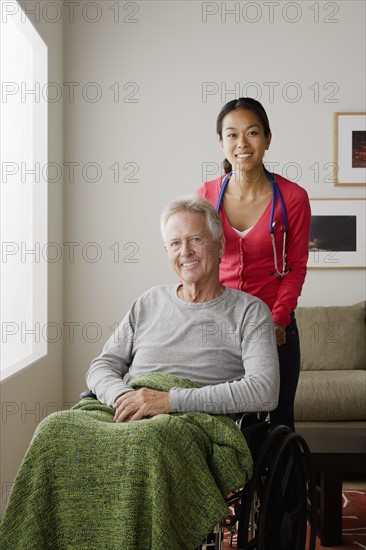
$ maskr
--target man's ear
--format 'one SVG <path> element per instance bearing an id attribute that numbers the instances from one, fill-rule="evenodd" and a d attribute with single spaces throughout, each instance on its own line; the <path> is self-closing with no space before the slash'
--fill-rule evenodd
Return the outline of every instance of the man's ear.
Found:
<path id="1" fill-rule="evenodd" d="M 272 133 L 270 133 L 267 139 L 267 143 L 266 150 L 268 150 L 271 142 L 272 137 Z"/>
<path id="2" fill-rule="evenodd" d="M 225 251 L 225 238 L 223 234 L 219 242 L 219 254 L 220 260 L 223 256 Z"/>

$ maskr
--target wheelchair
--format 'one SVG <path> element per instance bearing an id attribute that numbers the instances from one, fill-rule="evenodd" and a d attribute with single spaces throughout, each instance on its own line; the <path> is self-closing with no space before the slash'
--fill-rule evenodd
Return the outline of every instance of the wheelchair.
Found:
<path id="1" fill-rule="evenodd" d="M 221 550 L 226 549 L 247 550 L 306 550 L 314 550 L 316 539 L 316 519 L 317 519 L 315 478 L 312 467 L 309 448 L 304 439 L 289 428 L 283 425 L 272 428 L 266 415 L 259 413 L 243 415 L 238 424 L 247 442 L 252 454 L 254 467 L 252 477 L 240 491 L 226 498 L 230 512 L 226 519 L 216 526 L 203 543 L 195 550 Z"/>
<path id="2" fill-rule="evenodd" d="M 282 425 L 271 428 L 267 413 L 243 413 L 237 423 L 247 442 L 253 458 L 253 476 L 242 489 L 225 499 L 230 511 L 228 516 L 216 526 L 196 550 L 314 550 L 316 539 L 316 523 L 317 517 L 315 476 L 313 472 L 309 448 L 304 439 L 286 426 Z M 97 397 L 88 390 L 80 394 L 80 399 L 87 397 Z M 308 544 L 306 549 L 308 524 L 309 526 Z"/>

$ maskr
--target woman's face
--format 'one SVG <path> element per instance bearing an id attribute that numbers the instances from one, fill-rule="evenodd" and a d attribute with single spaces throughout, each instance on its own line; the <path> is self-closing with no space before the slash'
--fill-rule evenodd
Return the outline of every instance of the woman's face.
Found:
<path id="1" fill-rule="evenodd" d="M 165 248 L 168 254 L 171 265 L 174 270 L 183 282 L 204 285 L 213 279 L 218 280 L 219 264 L 223 249 L 223 242 L 218 242 L 214 240 L 207 226 L 206 220 L 204 215 L 199 213 L 193 213 L 186 211 L 182 211 L 174 214 L 168 219 L 165 229 Z"/>
<path id="2" fill-rule="evenodd" d="M 270 144 L 271 138 L 271 134 L 265 138 L 263 127 L 260 120 L 256 114 L 251 111 L 238 108 L 232 111 L 224 117 L 222 125 L 222 140 L 220 141 L 221 147 L 227 159 L 231 164 L 234 172 L 243 171 L 251 171 L 262 166 L 263 157 Z"/>

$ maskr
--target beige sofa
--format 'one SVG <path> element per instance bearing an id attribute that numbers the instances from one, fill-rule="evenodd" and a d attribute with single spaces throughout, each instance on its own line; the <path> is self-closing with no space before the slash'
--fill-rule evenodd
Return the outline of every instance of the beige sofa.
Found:
<path id="1" fill-rule="evenodd" d="M 299 329 L 301 349 L 301 372 L 295 402 L 295 421 L 297 426 L 321 422 L 334 425 L 342 424 L 356 427 L 366 426 L 366 358 L 365 301 L 351 306 L 307 307 L 298 307 L 295 313 Z"/>

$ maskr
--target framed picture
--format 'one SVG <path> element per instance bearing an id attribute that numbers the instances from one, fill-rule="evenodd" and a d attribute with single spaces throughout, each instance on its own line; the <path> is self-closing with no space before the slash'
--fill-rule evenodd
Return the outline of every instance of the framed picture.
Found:
<path id="1" fill-rule="evenodd" d="M 366 267 L 365 235 L 365 217 L 366 199 L 310 199 L 312 214 L 309 251 L 308 269 L 353 269 Z"/>
<path id="2" fill-rule="evenodd" d="M 335 177 L 335 186 L 366 186 L 366 113 L 358 112 L 350 113 L 340 112 L 334 114 L 334 152 L 336 172 Z"/>

